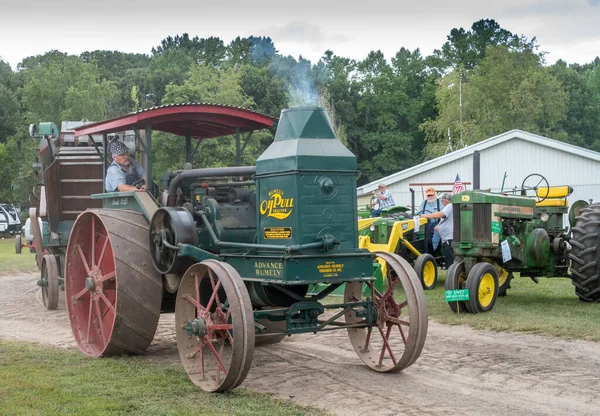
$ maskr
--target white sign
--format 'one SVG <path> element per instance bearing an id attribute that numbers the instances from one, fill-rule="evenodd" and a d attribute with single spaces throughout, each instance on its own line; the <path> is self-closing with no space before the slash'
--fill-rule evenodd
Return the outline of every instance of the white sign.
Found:
<path id="1" fill-rule="evenodd" d="M 503 240 L 501 243 L 502 255 L 502 259 L 504 263 L 505 263 L 511 260 L 512 258 L 509 244 L 507 240 Z"/>

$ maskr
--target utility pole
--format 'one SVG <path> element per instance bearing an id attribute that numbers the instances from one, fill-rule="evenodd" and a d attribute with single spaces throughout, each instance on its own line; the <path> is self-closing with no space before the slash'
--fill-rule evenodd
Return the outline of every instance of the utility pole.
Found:
<path id="1" fill-rule="evenodd" d="M 460 137 L 459 146 L 465 147 L 463 140 L 462 116 L 462 73 L 463 72 L 459 73 L 459 114 L 460 122 L 459 120 L 460 126 Z"/>
<path id="2" fill-rule="evenodd" d="M 451 153 L 453 150 L 451 143 L 450 127 L 449 129 L 448 127 L 448 144 L 445 155 L 446 154 Z"/>

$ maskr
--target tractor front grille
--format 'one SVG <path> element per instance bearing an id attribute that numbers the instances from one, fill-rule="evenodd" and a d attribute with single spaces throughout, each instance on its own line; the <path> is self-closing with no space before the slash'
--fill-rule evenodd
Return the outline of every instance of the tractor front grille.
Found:
<path id="1" fill-rule="evenodd" d="M 491 242 L 491 204 L 473 204 L 473 238 L 474 242 Z"/>

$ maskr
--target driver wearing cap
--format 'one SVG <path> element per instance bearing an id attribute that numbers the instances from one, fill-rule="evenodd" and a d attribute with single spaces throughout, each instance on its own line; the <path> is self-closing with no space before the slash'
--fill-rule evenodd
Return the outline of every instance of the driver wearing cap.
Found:
<path id="1" fill-rule="evenodd" d="M 107 174 L 105 184 L 105 188 L 107 192 L 144 191 L 146 188 L 145 184 L 146 172 L 136 161 L 129 156 L 129 150 L 123 142 L 116 140 L 111 143 L 109 148 L 113 161 L 107 170 Z M 138 188 L 132 184 L 143 180 L 144 184 Z"/>

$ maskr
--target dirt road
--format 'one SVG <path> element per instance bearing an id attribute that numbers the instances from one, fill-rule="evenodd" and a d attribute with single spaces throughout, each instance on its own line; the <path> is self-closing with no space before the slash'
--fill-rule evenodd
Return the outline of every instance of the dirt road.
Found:
<path id="1" fill-rule="evenodd" d="M 276 345 L 257 348 L 252 368 L 242 388 L 273 393 L 283 398 L 291 398 L 299 404 L 317 406 L 329 412 L 342 415 L 449 415 L 597 415 L 600 407 L 600 343 L 578 341 L 574 342 L 529 335 L 514 335 L 473 330 L 467 327 L 442 325 L 430 322 L 428 338 L 423 353 L 415 364 L 400 374 L 378 374 L 364 366 L 353 350 L 345 332 L 335 331 L 316 336 L 312 335 L 294 336 Z M 36 284 L 37 274 L 0 275 L 0 338 L 44 343 L 65 347 L 74 347 L 62 293 L 58 311 L 45 311 Z M 148 353 L 174 360 L 178 359 L 173 328 L 173 314 L 163 314 L 156 337 Z"/>

